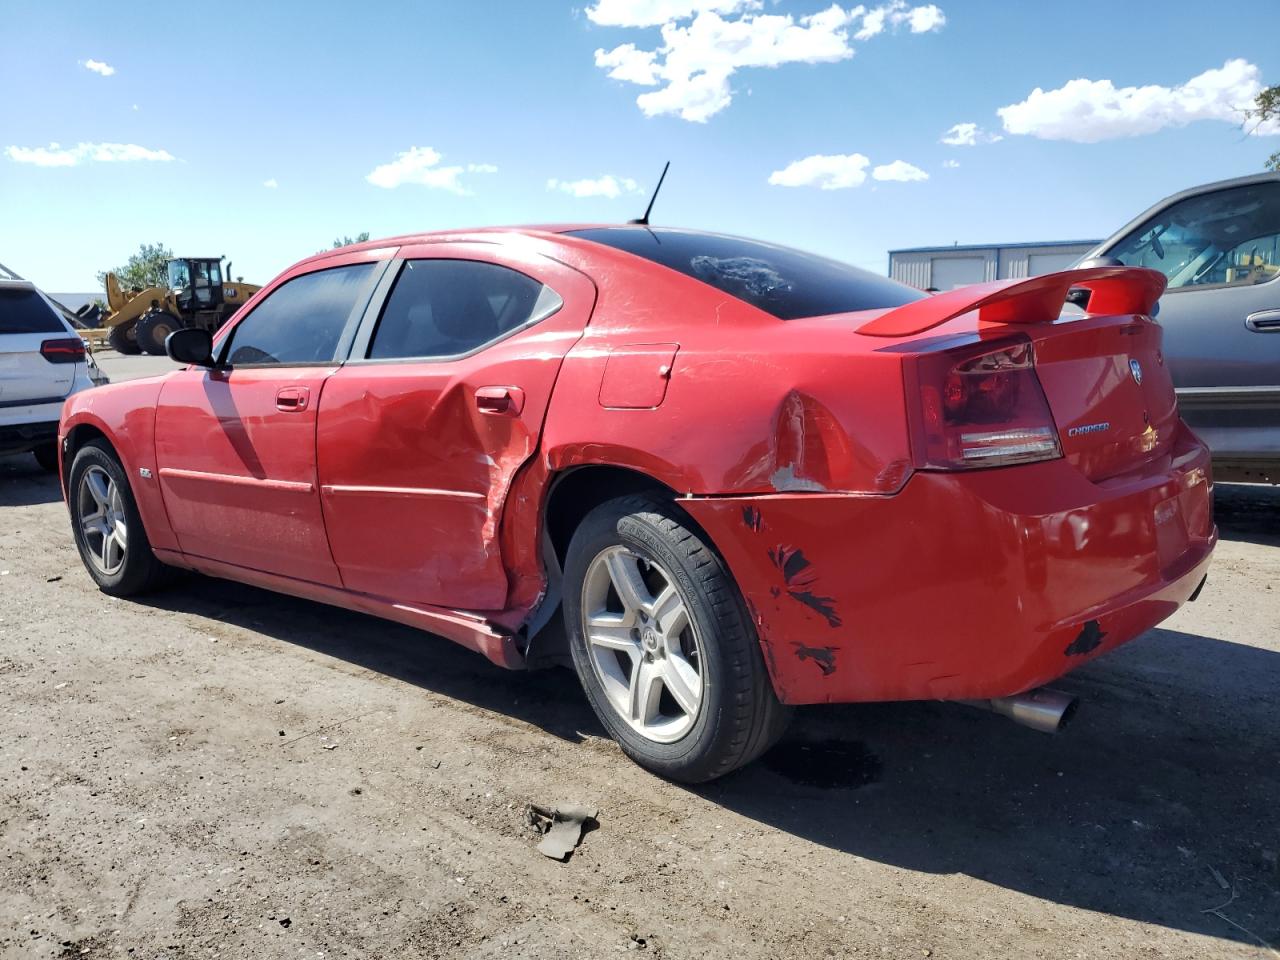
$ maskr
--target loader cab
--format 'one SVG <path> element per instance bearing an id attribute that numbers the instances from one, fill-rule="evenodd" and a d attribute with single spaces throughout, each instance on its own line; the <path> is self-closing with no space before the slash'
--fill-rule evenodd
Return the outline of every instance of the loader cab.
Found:
<path id="1" fill-rule="evenodd" d="M 177 258 L 167 261 L 169 285 L 177 302 L 180 311 L 185 314 L 219 309 L 223 302 L 223 294 L 221 266 L 221 258 Z"/>

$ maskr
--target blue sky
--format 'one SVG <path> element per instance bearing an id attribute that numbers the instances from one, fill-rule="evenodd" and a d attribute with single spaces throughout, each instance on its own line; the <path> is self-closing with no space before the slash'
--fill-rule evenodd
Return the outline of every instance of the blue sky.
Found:
<path id="1" fill-rule="evenodd" d="M 179 253 L 229 256 L 237 273 L 260 283 L 342 234 L 403 232 L 495 223 L 617 221 L 638 215 L 665 159 L 673 163 L 653 220 L 755 236 L 812 249 L 883 273 L 888 249 L 912 245 L 1102 237 L 1162 196 L 1196 183 L 1259 171 L 1280 136 L 1245 136 L 1232 112 L 1258 83 L 1280 83 L 1280 46 L 1240 14 L 1208 11 L 1202 3 L 991 3 L 972 0 L 854 5 L 807 0 L 552 0 L 391 3 L 121 4 L 4 0 L 0 97 L 0 261 L 52 291 L 93 291 L 95 272 L 120 263 L 143 242 L 162 241 Z M 956 124 L 975 124 L 973 146 L 942 143 Z"/>

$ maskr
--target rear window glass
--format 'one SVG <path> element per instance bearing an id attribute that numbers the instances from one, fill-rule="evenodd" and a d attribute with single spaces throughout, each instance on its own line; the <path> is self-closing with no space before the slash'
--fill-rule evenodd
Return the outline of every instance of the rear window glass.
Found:
<path id="1" fill-rule="evenodd" d="M 632 226 L 583 229 L 570 234 L 631 253 L 695 278 L 783 320 L 898 306 L 924 297 L 922 293 L 893 280 L 827 258 L 763 242 L 701 232 Z"/>
<path id="2" fill-rule="evenodd" d="M 0 333 L 16 334 L 37 333 L 62 333 L 66 332 L 59 318 L 38 293 L 30 290 L 0 290 Z"/>

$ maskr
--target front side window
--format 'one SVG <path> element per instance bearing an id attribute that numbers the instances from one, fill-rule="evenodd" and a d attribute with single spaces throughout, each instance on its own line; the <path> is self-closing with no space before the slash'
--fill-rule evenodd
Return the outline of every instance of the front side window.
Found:
<path id="1" fill-rule="evenodd" d="M 693 277 L 778 318 L 786 320 L 898 306 L 920 299 L 926 295 L 894 280 L 843 263 L 782 246 L 728 236 L 683 230 L 629 226 L 570 231 L 573 235 L 631 253 Z"/>
<path id="2" fill-rule="evenodd" d="M 233 328 L 223 356 L 229 365 L 323 364 L 333 362 L 344 330 L 373 273 L 375 263 L 363 263 L 323 270 L 293 278 L 277 288 Z"/>
<path id="3" fill-rule="evenodd" d="M 551 288 L 524 274 L 497 264 L 468 260 L 426 259 L 406 261 L 386 302 L 367 354 L 370 359 L 412 358 L 436 358 L 463 355 L 554 313 L 564 302 Z"/>
<path id="4" fill-rule="evenodd" d="M 184 289 L 190 286 L 190 275 L 188 262 L 184 260 L 170 260 L 167 265 L 169 281 L 169 287 L 174 290 Z"/>
<path id="5" fill-rule="evenodd" d="M 1139 226 L 1106 252 L 1126 265 L 1149 267 L 1167 275 L 1169 290 L 1210 286 L 1237 286 L 1266 282 L 1280 274 L 1280 183 L 1267 182 L 1202 194 L 1173 204 Z"/>

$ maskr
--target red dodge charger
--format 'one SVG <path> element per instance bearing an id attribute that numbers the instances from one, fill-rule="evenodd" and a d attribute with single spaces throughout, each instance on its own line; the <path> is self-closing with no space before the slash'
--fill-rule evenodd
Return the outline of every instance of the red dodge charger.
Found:
<path id="1" fill-rule="evenodd" d="M 922 699 L 974 701 L 1046 730 L 1059 726 L 1071 700 L 1041 686 L 1155 626 L 1200 590 L 1215 541 L 1208 451 L 1180 420 L 1153 310 L 1166 280 L 1153 270 L 1107 266 L 969 287 L 930 297 L 885 278 L 777 245 L 701 232 L 631 225 L 470 230 L 409 236 L 352 246 L 301 261 L 259 292 L 215 338 L 195 328 L 172 333 L 166 349 L 185 369 L 77 394 L 67 401 L 59 430 L 63 485 L 84 566 L 104 592 L 128 596 L 157 586 L 170 568 L 185 568 L 386 617 L 456 641 L 511 669 L 571 660 L 598 718 L 633 759 L 668 778 L 702 782 L 751 761 L 781 735 L 791 704 Z"/>

